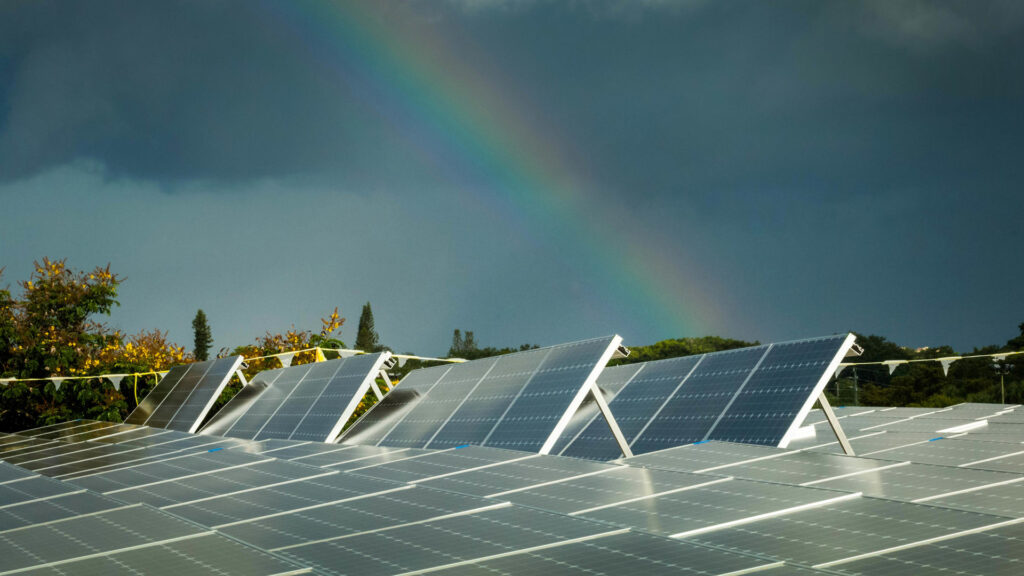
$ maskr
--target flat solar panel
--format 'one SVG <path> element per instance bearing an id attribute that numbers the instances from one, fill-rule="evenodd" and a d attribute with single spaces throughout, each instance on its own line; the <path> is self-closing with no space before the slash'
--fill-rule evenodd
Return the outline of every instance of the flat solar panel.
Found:
<path id="1" fill-rule="evenodd" d="M 719 474 L 725 474 L 739 478 L 790 484 L 804 484 L 811 483 L 818 485 L 827 479 L 839 477 L 852 477 L 868 472 L 893 466 L 894 462 L 814 452 L 792 452 L 776 458 L 763 459 L 752 462 L 719 468 L 715 472 Z"/>
<path id="2" fill-rule="evenodd" d="M 544 457 L 536 457 L 468 471 L 439 478 L 422 481 L 421 485 L 467 494 L 482 496 L 491 496 L 550 482 L 560 481 L 585 475 L 601 473 L 619 468 L 617 466 L 584 460 L 548 456 Z"/>
<path id="3" fill-rule="evenodd" d="M 6 483 L 15 480 L 32 477 L 36 474 L 20 467 L 4 462 L 0 461 L 0 484 Z"/>
<path id="4" fill-rule="evenodd" d="M 914 501 L 928 498 L 933 504 L 941 501 L 932 499 L 939 495 L 968 491 L 981 490 L 1006 483 L 1016 483 L 1024 478 L 1018 475 L 984 470 L 912 463 L 900 464 L 882 469 L 870 470 L 866 472 L 817 483 L 817 487 L 860 492 L 867 496 L 906 501 Z M 1024 485 L 1018 485 L 1015 490 L 1024 491 Z"/>
<path id="5" fill-rule="evenodd" d="M 142 506 L 135 506 L 60 520 L 46 524 L 30 526 L 0 533 L 0 571 L 20 570 L 88 555 L 107 553 L 128 548 L 204 533 L 204 529 L 154 509 Z"/>
<path id="6" fill-rule="evenodd" d="M 429 488 L 415 487 L 410 489 L 395 491 L 337 503 L 321 505 L 303 510 L 218 528 L 223 533 L 243 541 L 268 550 L 346 535 L 378 530 L 494 506 L 497 502 Z"/>
<path id="7" fill-rule="evenodd" d="M 124 507 L 123 502 L 88 491 L 83 491 L 41 500 L 35 500 L 0 508 L 0 532 L 96 512 Z"/>
<path id="8" fill-rule="evenodd" d="M 205 451 L 172 457 L 159 461 L 69 480 L 71 484 L 102 493 L 107 493 L 156 483 L 169 482 L 181 478 L 241 466 L 245 466 L 269 460 L 265 457 L 227 450 Z"/>
<path id="9" fill-rule="evenodd" d="M 120 500 L 132 503 L 145 503 L 156 507 L 160 507 L 212 498 L 249 490 L 293 482 L 298 480 L 338 473 L 334 471 L 279 460 L 268 461 L 177 479 L 172 482 L 163 482 L 132 489 L 116 492 L 115 496 Z"/>
<path id="10" fill-rule="evenodd" d="M 499 509 L 346 537 L 284 549 L 277 552 L 288 558 L 329 574 L 371 575 L 429 569 L 574 539 L 583 538 L 611 532 L 608 526 L 516 506 L 507 506 Z"/>
<path id="11" fill-rule="evenodd" d="M 580 516 L 624 527 L 637 529 L 669 536 L 705 530 L 719 529 L 732 523 L 809 506 L 818 505 L 853 496 L 842 492 L 795 486 L 739 480 L 733 480 L 712 485 L 648 498 L 580 514 Z"/>
<path id="12" fill-rule="evenodd" d="M 214 527 L 248 521 L 267 516 L 355 498 L 359 498 L 389 490 L 405 490 L 411 488 L 405 484 L 380 480 L 371 481 L 346 474 L 335 474 L 228 495 L 197 502 L 163 507 L 169 512 L 207 526 Z"/>
<path id="13" fill-rule="evenodd" d="M 1016 524 L 913 547 L 837 565 L 835 569 L 847 574 L 870 575 L 942 573 L 969 576 L 993 576 L 1000 575 L 1013 576 L 1019 574 L 1024 563 L 1024 526 Z"/>
<path id="14" fill-rule="evenodd" d="M 72 560 L 47 568 L 32 570 L 31 574 L 42 576 L 88 575 L 103 576 L 121 576 L 156 575 L 179 576 L 183 574 L 216 574 L 220 576 L 277 575 L 307 573 L 302 568 L 279 557 L 216 534 L 207 534 L 169 543 L 150 545 L 143 548 L 108 554 L 102 556 Z"/>
<path id="15" fill-rule="evenodd" d="M 478 574 L 496 576 L 548 576 L 552 574 L 572 573 L 599 576 L 620 576 L 626 574 L 642 574 L 652 576 L 730 574 L 745 574 L 758 568 L 774 565 L 773 561 L 751 556 L 737 554 L 642 533 L 624 532 L 486 560 L 439 570 L 437 574 L 445 576 L 465 576 Z"/>
<path id="16" fill-rule="evenodd" d="M 933 505 L 954 508 L 988 514 L 1020 518 L 1024 518 L 1024 484 L 1017 483 L 988 486 L 983 489 L 966 492 L 954 493 L 931 500 L 928 503 Z"/>
<path id="17" fill-rule="evenodd" d="M 245 398 L 245 408 L 226 405 L 228 411 L 224 421 L 216 420 L 203 430 L 204 433 L 255 440 L 282 439 L 329 442 L 336 439 L 390 356 L 390 352 L 381 352 L 280 369 L 258 374 L 254 379 L 253 390 L 262 389 L 260 394 Z"/>
<path id="18" fill-rule="evenodd" d="M 0 484 L 0 508 L 30 501 L 49 498 L 78 491 L 77 488 L 46 477 L 38 476 L 34 477 L 27 477 L 17 481 Z"/>
<path id="19" fill-rule="evenodd" d="M 588 394 L 599 372 L 618 349 L 622 338 L 614 336 L 516 353 L 459 364 L 414 371 L 344 434 L 343 441 L 347 443 L 402 447 L 447 448 L 470 444 L 548 453 Z"/>
<path id="20" fill-rule="evenodd" d="M 699 486 L 730 481 L 726 478 L 649 469 L 625 467 L 612 468 L 605 472 L 547 484 L 503 495 L 499 498 L 518 504 L 565 514 L 578 514 L 632 501 L 640 500 L 661 494 L 679 492 Z"/>
<path id="21" fill-rule="evenodd" d="M 191 432 L 197 431 L 215 402 L 243 361 L 241 355 L 172 367 L 168 373 L 139 404 L 126 419 L 126 423 Z"/>
<path id="22" fill-rule="evenodd" d="M 404 482 L 416 482 L 430 478 L 455 474 L 469 470 L 488 467 L 505 462 L 534 457 L 531 454 L 515 451 L 473 446 L 469 446 L 459 449 L 450 449 L 428 454 L 418 458 L 400 460 L 393 462 L 370 465 L 351 472 L 358 475 Z"/>
<path id="23" fill-rule="evenodd" d="M 706 441 L 649 453 L 620 460 L 624 463 L 635 466 L 641 466 L 687 472 L 710 471 L 749 462 L 786 456 L 792 451 L 763 446 L 714 441 Z"/>
<path id="24" fill-rule="evenodd" d="M 743 525 L 691 536 L 689 540 L 740 552 L 758 554 L 813 566 L 968 530 L 1006 522 L 1007 518 L 960 511 L 930 506 L 870 498 L 859 498 L 815 509 L 774 517 Z"/>

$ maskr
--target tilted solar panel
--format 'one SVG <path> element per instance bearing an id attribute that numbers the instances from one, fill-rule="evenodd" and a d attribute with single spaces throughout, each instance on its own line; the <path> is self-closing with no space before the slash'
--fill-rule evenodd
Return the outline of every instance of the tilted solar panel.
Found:
<path id="1" fill-rule="evenodd" d="M 335 439 L 349 419 L 377 376 L 391 357 L 390 352 L 381 352 L 261 372 L 230 403 L 202 429 L 202 433 L 254 440 L 283 439 L 329 442 Z"/>
<path id="2" fill-rule="evenodd" d="M 384 446 L 442 449 L 469 444 L 548 453 L 592 389 L 597 376 L 611 357 L 619 351 L 621 338 L 612 336 L 477 360 L 461 364 L 423 369 L 412 372 L 381 402 L 376 405 L 343 436 L 344 443 Z"/>
<path id="3" fill-rule="evenodd" d="M 613 383 L 628 380 L 608 403 L 634 455 L 711 439 L 785 447 L 839 363 L 853 344 L 854 335 L 838 335 L 828 337 L 781 343 L 609 368 L 599 377 L 598 386 L 606 377 Z M 606 440 L 609 434 L 603 422 L 596 418 L 573 438 L 560 439 L 561 455 L 607 460 L 618 456 Z"/>
<path id="4" fill-rule="evenodd" d="M 195 432 L 200 426 L 219 396 L 243 361 L 241 355 L 172 367 L 168 373 L 131 413 L 125 421 L 127 423 L 191 432 Z"/>

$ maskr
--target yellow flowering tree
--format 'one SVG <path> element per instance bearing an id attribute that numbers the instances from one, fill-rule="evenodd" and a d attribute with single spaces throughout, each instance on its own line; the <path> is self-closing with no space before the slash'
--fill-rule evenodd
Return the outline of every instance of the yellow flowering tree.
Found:
<path id="1" fill-rule="evenodd" d="M 336 306 L 333 311 L 321 320 L 321 327 L 318 333 L 307 330 L 297 330 L 294 325 L 281 334 L 268 332 L 263 336 L 257 337 L 254 344 L 239 346 L 231 351 L 230 355 L 241 355 L 247 359 L 247 367 L 243 372 L 248 379 L 265 370 L 280 368 L 282 364 L 278 358 L 260 358 L 286 352 L 304 350 L 312 348 L 345 348 L 345 344 L 339 338 L 341 329 L 346 319 L 341 316 Z M 221 394 L 212 411 L 214 413 L 239 391 L 241 383 L 234 378 Z M 295 354 L 289 365 L 298 365 L 317 361 L 315 351 L 308 351 Z M 328 358 L 337 357 L 336 353 L 324 352 Z M 228 355 L 227 350 L 222 350 L 220 356 Z"/>

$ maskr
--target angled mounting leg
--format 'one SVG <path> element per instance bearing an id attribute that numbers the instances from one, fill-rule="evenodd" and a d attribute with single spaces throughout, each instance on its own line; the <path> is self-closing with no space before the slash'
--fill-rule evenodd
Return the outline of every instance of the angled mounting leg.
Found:
<path id="1" fill-rule="evenodd" d="M 590 391 L 596 402 L 600 411 L 611 431 L 624 457 L 632 457 L 633 454 L 626 440 L 608 406 L 596 382 L 592 382 Z"/>
<path id="2" fill-rule="evenodd" d="M 376 379 L 372 379 L 370 383 L 372 389 L 378 401 L 382 400 L 383 396 L 381 390 L 376 382 Z M 386 382 L 390 382 L 388 375 L 385 370 L 380 370 L 378 376 L 380 377 Z"/>
<path id="3" fill-rule="evenodd" d="M 841 447 L 846 455 L 855 456 L 854 451 L 845 434 L 833 410 L 823 391 L 818 399 L 824 413 L 829 424 L 838 440 Z"/>
<path id="4" fill-rule="evenodd" d="M 242 386 L 243 387 L 247 386 L 248 383 L 241 369 L 237 370 L 236 369 L 236 374 L 240 381 Z"/>

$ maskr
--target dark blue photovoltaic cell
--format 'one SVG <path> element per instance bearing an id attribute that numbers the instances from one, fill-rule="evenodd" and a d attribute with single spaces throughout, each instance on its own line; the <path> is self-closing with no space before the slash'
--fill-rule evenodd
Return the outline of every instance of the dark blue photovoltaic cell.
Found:
<path id="1" fill-rule="evenodd" d="M 618 337 L 607 337 L 546 348 L 531 350 L 449 366 L 414 371 L 344 435 L 344 442 L 384 446 L 440 449 L 470 444 L 534 451 L 540 450 L 581 392 L 586 382 L 619 341 Z"/>
<path id="2" fill-rule="evenodd" d="M 364 414 L 343 436 L 343 443 L 361 445 L 377 445 L 403 420 L 404 416 L 414 409 L 420 401 L 425 400 L 426 393 L 447 376 L 453 364 L 413 370 L 380 401 Z"/>
<path id="3" fill-rule="evenodd" d="M 596 448 L 606 450 L 612 453 L 618 453 L 619 449 L 611 434 L 605 421 L 599 410 L 596 401 L 589 394 L 552 449 L 551 454 L 561 454 L 563 450 L 586 430 L 588 438 L 593 438 L 593 442 L 597 444 Z M 599 376 L 597 383 L 606 401 L 611 401 L 633 378 L 637 373 L 643 369 L 643 364 L 628 365 L 605 368 Z M 590 428 L 595 421 L 601 425 Z"/>
<path id="4" fill-rule="evenodd" d="M 815 401 L 812 396 L 816 386 L 823 378 L 829 377 L 828 366 L 839 352 L 848 335 L 844 334 L 821 339 L 775 344 L 765 357 L 758 369 L 739 393 L 709 437 L 713 439 L 753 444 L 778 445 L 805 404 Z"/>
<path id="5" fill-rule="evenodd" d="M 454 413 L 434 439 L 429 447 L 444 448 L 466 444 L 482 444 L 543 362 L 549 349 L 528 351 L 497 358 L 493 368 L 484 380 Z M 464 369 L 474 368 L 469 363 Z M 452 372 L 463 367 L 458 366 Z"/>
<path id="6" fill-rule="evenodd" d="M 426 394 L 386 435 L 386 445 L 396 447 L 421 447 L 427 444 L 437 433 L 440 438 L 439 443 L 443 443 L 444 435 L 438 433 L 459 407 L 465 403 L 471 404 L 468 398 L 471 392 L 476 389 L 482 378 L 489 373 L 498 360 L 495 357 L 468 363 L 463 367 L 449 367 L 442 371 L 436 368 L 430 370 L 444 373 L 442 377 L 433 385 L 423 390 Z M 408 390 L 403 380 L 398 386 L 403 390 Z"/>
<path id="7" fill-rule="evenodd" d="M 779 446 L 800 415 L 813 401 L 817 386 L 828 374 L 830 365 L 844 349 L 847 334 L 829 337 L 776 344 L 624 366 L 605 370 L 610 378 L 621 380 L 621 372 L 628 368 L 639 371 L 609 402 L 609 407 L 635 455 L 710 439 Z M 602 460 L 614 459 L 620 455 L 606 423 L 596 418 L 570 442 L 564 435 L 559 444 L 566 446 L 556 452 L 562 455 Z"/>
<path id="8" fill-rule="evenodd" d="M 242 361 L 241 355 L 173 367 L 166 375 L 126 419 L 126 423 L 191 432 L 196 430 Z"/>
<path id="9" fill-rule="evenodd" d="M 628 365 L 606 370 L 613 373 L 609 375 L 615 378 L 615 372 L 630 368 L 635 374 L 626 386 L 609 401 L 609 407 L 627 442 L 632 442 L 652 418 L 660 407 L 673 393 L 700 360 L 700 355 L 634 365 Z M 621 453 L 605 421 L 598 417 L 561 454 L 567 456 L 582 457 L 605 460 L 617 458 Z M 603 372 L 598 381 L 600 385 L 606 376 Z"/>
<path id="10" fill-rule="evenodd" d="M 528 384 L 508 410 L 484 443 L 489 446 L 519 450 L 536 451 L 540 449 L 575 397 L 579 394 L 583 384 L 591 374 L 603 367 L 598 365 L 609 344 L 607 339 L 560 346 L 552 349 Z"/>
<path id="11" fill-rule="evenodd" d="M 767 349 L 767 345 L 748 348 L 705 355 L 682 387 L 667 403 L 656 419 L 650 423 L 642 435 L 634 440 L 631 448 L 635 454 L 648 452 L 702 440 Z M 624 394 L 632 394 L 634 390 L 631 385 L 624 390 Z M 652 417 L 657 407 L 651 407 Z M 655 365 L 667 361 L 650 362 Z"/>
<path id="12" fill-rule="evenodd" d="M 228 414 L 223 421 L 216 418 L 204 429 L 203 433 L 255 440 L 284 439 L 324 442 L 333 441 L 353 412 L 386 360 L 391 356 L 385 352 L 337 359 L 264 372 L 254 377 L 253 390 L 262 389 L 258 394 L 248 394 L 240 403 L 245 407 L 229 404 L 224 407 Z"/>

